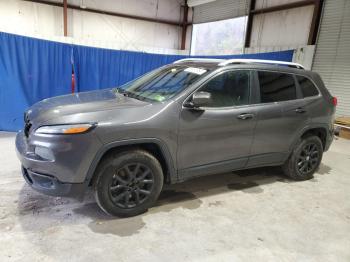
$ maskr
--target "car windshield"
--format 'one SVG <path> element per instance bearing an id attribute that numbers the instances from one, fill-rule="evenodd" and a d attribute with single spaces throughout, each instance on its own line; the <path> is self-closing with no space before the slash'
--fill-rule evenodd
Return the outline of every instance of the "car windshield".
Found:
<path id="1" fill-rule="evenodd" d="M 173 97 L 192 84 L 208 72 L 208 70 L 200 67 L 193 67 L 181 65 L 175 65 L 173 66 L 157 69 L 121 86 L 117 91 L 127 96 L 142 100 L 158 101 L 160 102 L 165 101 Z"/>

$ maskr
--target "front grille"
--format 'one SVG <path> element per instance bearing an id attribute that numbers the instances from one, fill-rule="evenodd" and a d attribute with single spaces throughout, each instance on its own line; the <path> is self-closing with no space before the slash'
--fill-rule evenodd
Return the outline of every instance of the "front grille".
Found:
<path id="1" fill-rule="evenodd" d="M 22 172 L 25 179 L 29 184 L 33 184 L 33 180 L 32 179 L 28 173 L 28 172 L 23 166 L 22 168 Z"/>
<path id="2" fill-rule="evenodd" d="M 24 123 L 25 121 L 24 132 L 25 136 L 27 137 L 29 136 L 29 132 L 32 125 L 30 121 L 27 113 L 25 113 L 24 116 Z"/>
<path id="3" fill-rule="evenodd" d="M 25 136 L 28 137 L 29 136 L 29 132 L 32 125 L 30 122 L 26 122 L 28 123 L 25 123 L 24 132 Z"/>

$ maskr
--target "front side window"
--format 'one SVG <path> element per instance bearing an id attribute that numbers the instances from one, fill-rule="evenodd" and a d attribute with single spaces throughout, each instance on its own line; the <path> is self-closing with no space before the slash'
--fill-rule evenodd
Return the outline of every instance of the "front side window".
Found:
<path id="1" fill-rule="evenodd" d="M 236 71 L 225 72 L 215 77 L 203 86 L 199 91 L 209 92 L 211 95 L 211 102 L 206 107 L 229 107 L 234 106 L 245 105 L 249 103 L 250 85 L 250 72 L 248 71 L 238 70 Z"/>
<path id="2" fill-rule="evenodd" d="M 303 95 L 303 97 L 307 97 L 316 96 L 318 95 L 318 91 L 314 84 L 307 78 L 303 76 L 297 76 L 298 81 Z"/>
<path id="3" fill-rule="evenodd" d="M 122 92 L 131 97 L 142 100 L 159 101 L 159 102 L 167 100 L 173 97 L 182 91 L 205 75 L 209 70 L 204 68 L 184 66 L 185 65 L 175 65 L 164 68 L 157 69 L 118 88 L 118 92 Z"/>
<path id="4" fill-rule="evenodd" d="M 283 73 L 259 71 L 258 74 L 260 86 L 260 95 L 261 103 L 266 103 L 284 101 L 293 100 L 297 98 L 296 93 L 296 87 L 293 75 Z"/>

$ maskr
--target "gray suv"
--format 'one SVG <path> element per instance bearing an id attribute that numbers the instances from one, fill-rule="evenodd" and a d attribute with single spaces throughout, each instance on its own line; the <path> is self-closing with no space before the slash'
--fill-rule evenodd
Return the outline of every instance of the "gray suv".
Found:
<path id="1" fill-rule="evenodd" d="M 185 59 L 155 70 L 117 88 L 67 95 L 43 100 L 29 108 L 24 115 L 25 128 L 17 134 L 16 145 L 18 156 L 22 164 L 22 173 L 27 183 L 36 190 L 46 194 L 58 196 L 82 196 L 86 188 L 92 187 L 98 204 L 107 213 L 119 216 L 132 216 L 144 212 L 156 202 L 164 184 L 176 183 L 199 176 L 264 166 L 282 166 L 286 175 L 296 180 L 310 179 L 321 162 L 323 152 L 328 150 L 333 138 L 333 122 L 336 100 L 327 90 L 318 74 L 304 69 L 298 64 L 274 61 L 252 60 L 235 60 Z"/>

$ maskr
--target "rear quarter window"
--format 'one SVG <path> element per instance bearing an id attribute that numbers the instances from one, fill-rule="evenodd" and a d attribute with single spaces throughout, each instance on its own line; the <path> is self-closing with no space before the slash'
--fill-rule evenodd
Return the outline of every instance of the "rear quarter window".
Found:
<path id="1" fill-rule="evenodd" d="M 289 74 L 274 72 L 258 71 L 258 75 L 260 86 L 260 97 L 261 103 L 266 103 L 284 101 L 292 100 L 296 99 L 296 86 L 295 81 L 293 75 Z"/>
<path id="2" fill-rule="evenodd" d="M 311 80 L 306 77 L 302 76 L 297 76 L 297 79 L 299 83 L 303 96 L 303 97 L 307 97 L 316 96 L 319 94 L 318 90 Z"/>

